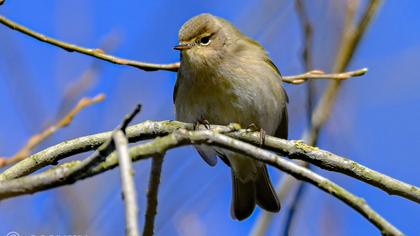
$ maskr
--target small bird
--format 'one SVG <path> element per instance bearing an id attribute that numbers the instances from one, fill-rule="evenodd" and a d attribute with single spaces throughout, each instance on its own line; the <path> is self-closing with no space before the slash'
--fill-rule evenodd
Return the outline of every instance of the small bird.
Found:
<path id="1" fill-rule="evenodd" d="M 259 128 L 267 134 L 286 139 L 288 135 L 287 95 L 282 85 L 281 74 L 261 45 L 243 34 L 234 26 L 226 20 L 209 14 L 201 14 L 192 18 L 183 25 L 179 32 L 179 45 L 173 48 L 181 52 L 181 62 L 174 91 L 174 101 L 177 120 L 185 122 L 195 123 L 204 121 L 212 124 L 227 125 L 231 123 L 237 123 L 244 127 L 254 126 Z M 231 168 L 233 192 L 231 212 L 233 219 L 244 220 L 252 214 L 257 204 L 264 209 L 271 212 L 278 212 L 281 208 L 280 203 L 274 190 L 265 164 L 242 155 L 225 149 L 212 147 L 205 145 L 195 146 L 200 155 L 209 165 L 214 166 L 217 162 L 217 155 Z"/>

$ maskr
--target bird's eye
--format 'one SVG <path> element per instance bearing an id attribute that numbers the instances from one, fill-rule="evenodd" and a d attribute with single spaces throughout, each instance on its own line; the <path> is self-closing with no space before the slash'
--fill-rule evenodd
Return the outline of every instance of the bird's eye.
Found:
<path id="1" fill-rule="evenodd" d="M 205 36 L 207 37 L 202 37 L 199 41 L 200 44 L 206 46 L 204 45 L 209 45 L 209 44 L 211 41 L 210 37 L 212 36 Z"/>

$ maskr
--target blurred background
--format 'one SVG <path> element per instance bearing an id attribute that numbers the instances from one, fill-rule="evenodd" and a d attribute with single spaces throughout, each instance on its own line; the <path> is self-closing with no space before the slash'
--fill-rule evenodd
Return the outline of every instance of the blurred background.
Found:
<path id="1" fill-rule="evenodd" d="M 61 130 L 42 144 L 38 150 L 68 139 L 113 129 L 127 112 L 131 111 L 135 104 L 141 103 L 144 109 L 135 121 L 175 119 L 172 94 L 177 74 L 170 72 L 146 72 L 133 68 L 112 64 L 60 49 L 40 42 L 0 25 L 0 152 L 0 156 L 12 156 L 25 144 L 28 139 L 62 117 L 84 96 L 93 96 L 101 92 L 107 95 L 107 100 L 82 111 L 69 127 Z M 206 12 L 228 19 L 246 34 L 260 41 L 266 48 L 284 76 L 305 72 L 302 56 L 305 40 L 294 0 L 174 1 L 167 0 L 145 1 L 101 1 L 97 0 L 43 1 L 7 0 L 0 8 L 0 14 L 43 34 L 85 47 L 100 48 L 111 54 L 125 58 L 158 63 L 177 62 L 180 53 L 171 49 L 177 42 L 178 29 L 192 16 Z M 417 148 L 420 144 L 420 82 L 418 78 L 420 62 L 420 3 L 415 1 L 384 1 L 363 38 L 348 69 L 370 68 L 365 76 L 344 82 L 328 123 L 321 132 L 318 147 L 347 157 L 388 175 L 415 185 L 420 186 L 420 160 Z M 22 235 L 43 234 L 122 235 L 124 231 L 124 207 L 121 195 L 119 170 L 115 169 L 72 185 L 0 202 L 0 236 L 14 230 Z M 237 222 L 230 218 L 231 185 L 229 169 L 221 163 L 213 168 L 206 165 L 190 146 L 170 151 L 166 156 L 159 196 L 159 206 L 156 224 L 156 235 L 248 235 L 259 213 L 259 208 L 247 221 Z M 312 186 L 308 186 L 297 213 L 292 235 L 379 235 L 378 230 L 352 209 L 333 197 Z M 313 27 L 313 67 L 329 72 L 332 68 L 342 35 L 349 0 L 305 0 L 304 4 Z M 320 173 L 367 200 L 373 208 L 408 235 L 414 235 L 419 232 L 420 205 L 401 198 L 389 195 L 368 185 L 342 175 L 316 169 Z M 306 127 L 306 85 L 286 85 L 290 100 L 290 139 L 299 139 Z M 150 161 L 135 162 L 141 224 L 143 226 Z M 279 235 L 284 226 L 285 213 L 290 205 L 286 200 L 281 211 L 274 219 L 267 235 Z M 328 81 L 316 81 L 315 86 L 315 98 L 319 98 Z M 359 2 L 357 18 L 367 5 L 367 0 L 354 1 Z M 283 174 L 271 168 L 271 175 L 276 183 Z M 87 153 L 76 158 L 87 157 Z"/>

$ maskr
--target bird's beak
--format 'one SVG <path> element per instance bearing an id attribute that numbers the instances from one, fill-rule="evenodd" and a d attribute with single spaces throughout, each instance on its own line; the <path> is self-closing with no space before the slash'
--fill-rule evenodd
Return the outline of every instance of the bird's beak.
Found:
<path id="1" fill-rule="evenodd" d="M 178 45 L 173 48 L 175 50 L 181 50 L 179 51 L 187 50 L 193 47 L 195 45 L 186 43 L 182 43 Z"/>

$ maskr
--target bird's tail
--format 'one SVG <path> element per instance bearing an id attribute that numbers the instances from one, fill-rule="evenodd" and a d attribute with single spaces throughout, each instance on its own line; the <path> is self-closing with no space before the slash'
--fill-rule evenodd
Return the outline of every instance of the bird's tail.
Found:
<path id="1" fill-rule="evenodd" d="M 232 197 L 232 201 L 231 214 L 233 218 L 239 220 L 243 220 L 249 217 L 252 213 L 255 207 L 256 203 L 256 189 L 255 182 L 251 180 L 244 181 L 236 177 L 232 169 L 232 182 L 233 186 Z"/>
<path id="2" fill-rule="evenodd" d="M 271 212 L 279 212 L 281 207 L 279 200 L 275 191 L 273 187 L 265 164 L 262 165 L 258 167 L 258 176 L 255 184 L 256 188 L 256 201 L 259 206 L 264 209 Z"/>
<path id="3" fill-rule="evenodd" d="M 272 212 L 278 212 L 281 207 L 275 191 L 271 183 L 267 168 L 265 164 L 258 167 L 258 175 L 256 179 L 254 180 L 243 181 L 236 176 L 232 170 L 233 190 L 233 198 L 231 212 L 233 218 L 240 220 L 244 220 L 251 215 L 255 207 L 256 203 L 261 207 L 266 210 Z"/>

